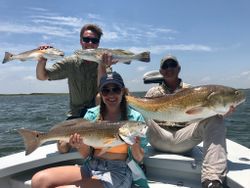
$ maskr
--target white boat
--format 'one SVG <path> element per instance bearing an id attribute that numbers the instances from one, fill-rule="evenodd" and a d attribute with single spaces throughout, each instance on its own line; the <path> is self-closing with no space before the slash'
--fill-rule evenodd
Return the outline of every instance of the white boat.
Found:
<path id="1" fill-rule="evenodd" d="M 201 187 L 200 178 L 201 174 L 202 152 L 202 142 L 200 145 L 196 146 L 188 156 L 163 153 L 155 151 L 149 144 L 147 147 L 147 153 L 145 156 L 144 161 L 146 168 L 146 175 L 149 182 L 149 186 L 153 188 L 186 187 L 199 188 Z M 42 146 L 29 155 L 25 157 L 25 151 L 0 158 L 0 188 L 27 188 L 31 187 L 31 178 L 34 173 L 42 169 L 55 166 L 70 164 L 77 164 L 81 165 L 84 161 L 78 152 L 72 152 L 65 154 L 58 154 L 56 144 L 50 144 L 48 145 Z M 250 187 L 250 149 L 247 148 L 230 140 L 227 140 L 228 156 L 228 165 L 229 171 L 227 177 L 227 185 L 231 188 Z"/>
<path id="2" fill-rule="evenodd" d="M 144 158 L 144 162 L 146 169 L 146 175 L 148 179 L 149 185 L 152 188 L 171 188 L 175 187 L 192 188 L 201 188 L 201 181 L 202 147 L 202 143 L 197 146 L 187 155 L 173 154 L 158 152 L 153 149 L 149 144 L 146 149 L 147 151 Z M 40 147 L 28 156 L 25 156 L 25 151 L 0 158 L 0 188 L 31 188 L 31 177 L 39 170 L 54 166 L 67 165 L 71 164 L 74 165 L 80 165 L 83 163 L 83 159 L 78 152 L 72 152 L 64 154 L 58 153 L 56 144 L 51 144 Z M 230 188 L 250 188 L 250 149 L 230 140 L 227 139 L 228 163 L 227 186 Z M 144 74 L 143 79 L 145 84 L 154 83 L 160 83 L 163 79 L 159 72 L 160 71 L 151 71 Z"/>
<path id="3" fill-rule="evenodd" d="M 144 84 L 159 83 L 160 83 L 164 80 L 162 75 L 160 74 L 159 70 L 154 70 L 146 72 L 143 76 L 143 80 Z"/>

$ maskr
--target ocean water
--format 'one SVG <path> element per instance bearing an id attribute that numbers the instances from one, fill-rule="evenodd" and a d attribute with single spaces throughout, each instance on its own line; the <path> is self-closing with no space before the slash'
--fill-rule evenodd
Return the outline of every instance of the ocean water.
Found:
<path id="1" fill-rule="evenodd" d="M 68 108 L 69 99 L 67 94 L 48 94 L 38 95 L 32 94 L 34 95 L 4 95 L 0 96 L 0 157 L 24 150 L 24 145 L 21 136 L 17 133 L 16 129 L 23 128 L 33 129 L 39 131 L 47 131 L 55 124 L 65 120 Z M 234 113 L 225 119 L 227 130 L 227 138 L 237 142 L 249 148 L 250 148 L 250 89 L 244 90 L 247 97 L 246 102 L 239 106 Z M 136 93 L 132 94 L 138 96 L 143 96 L 144 92 L 140 92 Z"/>

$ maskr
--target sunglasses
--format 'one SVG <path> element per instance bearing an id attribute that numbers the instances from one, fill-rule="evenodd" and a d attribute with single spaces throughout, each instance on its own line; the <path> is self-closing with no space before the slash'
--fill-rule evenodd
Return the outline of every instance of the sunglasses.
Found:
<path id="1" fill-rule="evenodd" d="M 113 93 L 119 95 L 121 94 L 121 90 L 123 90 L 119 87 L 112 87 L 110 88 L 104 88 L 101 90 L 101 94 L 104 96 L 106 96 L 112 92 Z"/>
<path id="2" fill-rule="evenodd" d="M 171 62 L 164 62 L 162 66 L 160 67 L 163 69 L 176 68 L 178 65 L 178 63 L 174 61 L 169 61 Z"/>
<path id="3" fill-rule="evenodd" d="M 86 37 L 82 37 L 82 41 L 86 43 L 89 43 L 90 41 L 94 44 L 98 44 L 100 40 L 99 38 L 92 38 Z"/>

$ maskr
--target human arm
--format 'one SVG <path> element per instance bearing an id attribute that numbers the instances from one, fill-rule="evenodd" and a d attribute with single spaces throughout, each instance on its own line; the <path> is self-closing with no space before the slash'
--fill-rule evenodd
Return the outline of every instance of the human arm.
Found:
<path id="1" fill-rule="evenodd" d="M 136 137 L 135 139 L 135 143 L 131 146 L 131 153 L 133 157 L 136 162 L 141 163 L 143 159 L 144 155 L 144 150 L 141 146 L 141 139 L 140 137 Z"/>
<path id="2" fill-rule="evenodd" d="M 46 59 L 42 57 L 40 57 L 37 64 L 36 69 L 36 76 L 38 80 L 48 80 L 48 74 L 46 68 L 45 69 L 46 65 L 47 59 Z"/>
<path id="3" fill-rule="evenodd" d="M 36 76 L 38 80 L 48 80 L 48 75 L 47 71 L 45 67 L 46 67 L 47 59 L 41 56 L 38 60 L 38 62 L 36 68 Z M 42 46 L 40 46 L 39 49 L 42 50 L 47 48 L 50 46 L 44 45 Z"/>
<path id="4" fill-rule="evenodd" d="M 129 147 L 129 152 L 128 150 L 129 156 L 129 158 L 133 157 L 132 158 L 139 163 L 141 163 L 143 159 L 145 151 L 145 148 L 148 143 L 146 136 L 144 137 L 136 137 L 135 139 L 135 143 Z M 145 121 L 142 115 L 138 112 L 133 109 L 129 106 L 128 109 L 128 119 L 132 121 L 145 122 Z"/>
<path id="5" fill-rule="evenodd" d="M 98 66 L 98 73 L 97 82 L 97 86 L 99 86 L 99 84 L 101 77 L 105 75 L 107 72 L 107 67 L 111 67 L 110 66 L 117 63 L 119 61 L 113 60 L 112 55 L 111 53 L 106 52 L 104 53 L 103 53 L 102 57 L 102 61 Z"/>

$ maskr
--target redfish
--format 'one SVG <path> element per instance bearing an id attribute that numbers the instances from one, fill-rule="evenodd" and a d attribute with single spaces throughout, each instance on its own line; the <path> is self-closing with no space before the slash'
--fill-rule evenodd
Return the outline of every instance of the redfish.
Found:
<path id="1" fill-rule="evenodd" d="M 113 60 L 118 60 L 116 61 L 120 62 L 127 64 L 130 64 L 132 60 L 136 60 L 144 62 L 149 62 L 150 60 L 150 52 L 144 52 L 135 54 L 135 53 L 126 50 L 118 49 L 110 49 L 102 48 L 98 48 L 96 49 L 83 49 L 75 51 L 75 55 L 82 59 L 89 61 L 92 61 L 97 63 L 101 63 L 103 53 L 111 53 L 112 55 Z"/>
<path id="2" fill-rule="evenodd" d="M 233 88 L 220 85 L 205 85 L 189 88 L 184 89 L 174 94 L 168 95 L 162 97 L 152 98 L 138 98 L 131 96 L 126 96 L 129 105 L 141 113 L 145 118 L 152 119 L 165 122 L 169 125 L 175 125 L 175 122 L 183 124 L 183 123 L 197 121 L 213 116 L 217 114 L 224 115 L 228 112 L 231 106 L 236 107 L 240 104 L 245 101 L 246 98 L 243 91 L 238 90 Z"/>
<path id="3" fill-rule="evenodd" d="M 46 133 L 25 129 L 21 129 L 17 130 L 19 134 L 21 134 L 24 140 L 26 155 L 31 153 L 44 143 L 49 141 L 53 141 L 60 140 L 68 142 L 71 135 L 77 133 L 81 135 L 84 144 L 94 147 L 99 148 L 103 148 L 103 151 L 105 151 L 109 148 L 120 145 L 126 143 L 132 145 L 135 141 L 135 136 L 146 137 L 147 126 L 144 122 L 128 121 L 112 122 L 104 121 L 92 122 L 82 119 L 74 119 L 65 121 L 56 125 L 50 130 Z"/>
<path id="4" fill-rule="evenodd" d="M 64 57 L 64 52 L 60 50 L 50 46 L 46 46 L 42 48 L 39 48 L 28 51 L 23 52 L 19 54 L 15 55 L 9 52 L 5 52 L 5 56 L 2 62 L 3 64 L 9 62 L 9 61 L 18 60 L 22 61 L 33 60 L 38 60 L 41 56 L 47 59 L 51 60 L 55 60 L 60 59 L 63 57 Z"/>

